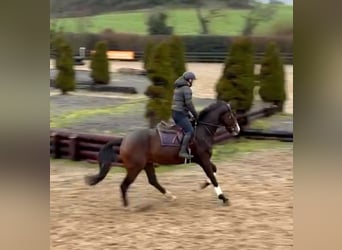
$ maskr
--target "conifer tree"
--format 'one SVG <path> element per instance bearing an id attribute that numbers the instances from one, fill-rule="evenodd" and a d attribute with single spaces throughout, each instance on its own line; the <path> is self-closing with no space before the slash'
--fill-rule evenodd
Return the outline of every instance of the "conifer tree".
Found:
<path id="1" fill-rule="evenodd" d="M 226 59 L 223 73 L 216 86 L 217 99 L 223 100 L 230 103 L 234 111 L 239 114 L 246 113 L 251 108 L 254 98 L 253 94 L 254 84 L 254 56 L 252 43 L 250 39 L 245 36 L 234 41 L 231 46 L 229 55 Z"/>
<path id="2" fill-rule="evenodd" d="M 55 65 L 56 69 L 58 69 L 60 58 L 62 53 L 63 47 L 67 42 L 66 41 L 62 35 L 63 34 L 56 34 L 53 38 L 52 44 L 55 54 Z"/>
<path id="3" fill-rule="evenodd" d="M 180 37 L 173 35 L 170 39 L 169 41 L 170 51 L 171 64 L 173 68 L 175 75 L 176 78 L 182 75 L 186 70 L 185 50 L 185 47 L 183 42 Z"/>
<path id="4" fill-rule="evenodd" d="M 148 76 L 151 71 L 151 60 L 153 52 L 154 48 L 155 49 L 156 44 L 151 38 L 147 43 L 144 50 L 143 62 L 143 66 L 147 73 Z"/>
<path id="5" fill-rule="evenodd" d="M 75 89 L 75 73 L 73 67 L 73 62 L 72 51 L 71 47 L 67 44 L 65 44 L 61 46 L 60 51 L 60 57 L 58 63 L 58 74 L 56 78 L 56 87 L 61 90 L 62 94 L 66 94 L 69 91 L 71 91 Z"/>
<path id="6" fill-rule="evenodd" d="M 149 123 L 150 127 L 154 127 L 162 120 L 168 120 L 171 115 L 171 104 L 173 93 L 173 79 L 175 79 L 174 72 L 171 64 L 169 50 L 169 44 L 166 42 L 158 43 L 153 51 L 151 58 L 151 66 L 152 72 L 148 75 L 152 83 L 147 89 L 145 93 L 150 99 L 149 100 L 146 107 L 145 117 L 149 119 Z"/>
<path id="7" fill-rule="evenodd" d="M 276 44 L 272 42 L 268 46 L 266 51 L 265 56 L 262 61 L 261 65 L 260 76 L 259 74 L 260 85 L 259 94 L 263 101 L 273 103 L 279 107 L 279 111 L 283 111 L 283 105 L 285 100 L 286 100 L 285 79 L 284 67 L 280 55 L 279 50 L 276 45 Z"/>
<path id="8" fill-rule="evenodd" d="M 108 59 L 107 56 L 107 43 L 104 41 L 100 41 L 96 44 L 95 48 L 95 52 L 91 55 L 91 66 L 90 64 L 91 70 L 91 77 L 93 80 L 95 84 L 108 84 L 110 80 L 109 65 Z"/>

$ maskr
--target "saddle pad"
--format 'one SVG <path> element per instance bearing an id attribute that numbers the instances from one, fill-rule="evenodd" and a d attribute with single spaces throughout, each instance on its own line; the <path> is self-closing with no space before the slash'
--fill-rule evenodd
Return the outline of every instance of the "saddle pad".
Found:
<path id="1" fill-rule="evenodd" d="M 161 143 L 161 146 L 166 146 L 179 147 L 182 141 L 183 135 L 181 132 L 172 131 L 172 132 L 168 130 L 167 132 L 162 131 L 158 129 L 157 128 Z"/>
<path id="2" fill-rule="evenodd" d="M 176 132 L 182 132 L 182 128 L 178 126 L 174 123 L 162 121 L 161 122 L 157 124 L 157 128 L 161 131 L 165 132 L 166 133 L 170 132 L 171 133 L 178 131 Z"/>

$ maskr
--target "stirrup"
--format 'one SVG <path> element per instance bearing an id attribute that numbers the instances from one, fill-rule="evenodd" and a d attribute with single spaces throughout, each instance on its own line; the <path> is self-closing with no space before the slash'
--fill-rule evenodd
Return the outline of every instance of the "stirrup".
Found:
<path id="1" fill-rule="evenodd" d="M 193 155 L 190 154 L 186 152 L 182 153 L 184 152 L 179 152 L 178 155 L 179 157 L 188 158 L 193 158 Z M 182 155 L 183 154 L 185 155 Z"/>
<path id="2" fill-rule="evenodd" d="M 191 159 L 195 156 L 191 155 L 191 150 L 192 149 L 188 148 L 189 152 L 188 154 L 189 158 L 188 157 L 184 157 L 184 164 L 186 164 L 191 163 Z M 180 157 L 182 157 L 181 155 Z"/>

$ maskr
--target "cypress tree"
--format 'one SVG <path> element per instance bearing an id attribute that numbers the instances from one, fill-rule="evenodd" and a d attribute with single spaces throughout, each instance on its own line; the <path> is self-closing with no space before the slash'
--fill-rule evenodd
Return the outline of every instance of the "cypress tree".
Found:
<path id="1" fill-rule="evenodd" d="M 108 59 L 107 56 L 107 43 L 104 41 L 98 41 L 95 47 L 95 51 L 91 56 L 91 66 L 90 64 L 91 70 L 91 77 L 93 80 L 95 84 L 108 84 L 110 80 L 109 65 Z"/>
<path id="2" fill-rule="evenodd" d="M 71 91 L 75 89 L 75 73 L 73 67 L 73 62 L 72 51 L 71 47 L 67 44 L 64 44 L 60 49 L 60 56 L 58 66 L 58 74 L 56 80 L 56 87 L 61 90 L 62 94 L 66 94 L 69 91 Z"/>
<path id="3" fill-rule="evenodd" d="M 177 36 L 173 35 L 169 40 L 170 52 L 171 65 L 172 65 L 175 75 L 176 78 L 180 76 L 186 71 L 185 48 L 184 44 L 181 38 Z M 173 79 L 174 82 L 177 79 Z"/>
<path id="4" fill-rule="evenodd" d="M 171 105 L 173 93 L 173 84 L 174 74 L 173 69 L 171 65 L 169 53 L 169 46 L 167 42 L 160 42 L 153 51 L 151 58 L 151 65 L 152 72 L 148 75 L 152 83 L 147 89 L 145 93 L 150 99 L 149 100 L 146 107 L 145 117 L 149 119 L 149 123 L 150 127 L 154 127 L 162 120 L 168 120 L 171 115 Z"/>
<path id="5" fill-rule="evenodd" d="M 231 103 L 231 105 L 233 110 L 240 114 L 247 112 L 251 107 L 253 102 L 254 76 L 254 67 L 253 48 L 252 43 L 250 39 L 246 37 L 242 37 L 234 41 L 230 49 L 229 57 L 226 58 L 222 76 L 221 77 L 216 85 L 217 99 L 223 100 Z"/>
<path id="6" fill-rule="evenodd" d="M 154 41 L 151 38 L 147 43 L 144 50 L 143 62 L 143 66 L 147 73 L 149 73 L 150 67 L 151 57 L 153 53 L 153 50 L 156 45 Z"/>
<path id="7" fill-rule="evenodd" d="M 283 111 L 283 104 L 286 99 L 285 80 L 284 67 L 280 55 L 279 50 L 276 45 L 276 44 L 272 42 L 268 46 L 264 57 L 261 64 L 261 68 L 259 77 L 260 85 L 259 94 L 263 101 L 273 103 L 279 107 L 279 111 Z"/>
<path id="8" fill-rule="evenodd" d="M 61 56 L 63 48 L 63 47 L 66 43 L 65 39 L 64 38 L 61 34 L 57 34 L 59 35 L 55 35 L 52 42 L 52 45 L 55 52 L 55 66 L 58 70 L 59 63 Z"/>

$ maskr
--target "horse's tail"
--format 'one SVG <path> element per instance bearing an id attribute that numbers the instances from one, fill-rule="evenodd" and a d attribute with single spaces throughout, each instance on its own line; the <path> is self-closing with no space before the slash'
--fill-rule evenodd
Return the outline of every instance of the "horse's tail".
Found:
<path id="1" fill-rule="evenodd" d="M 103 146 L 100 150 L 98 155 L 99 167 L 99 173 L 95 175 L 91 175 L 85 176 L 85 180 L 86 184 L 91 185 L 89 186 L 95 185 L 104 179 L 108 173 L 111 167 L 111 163 L 113 162 L 117 162 L 118 156 L 118 154 L 113 150 L 113 146 L 117 146 L 121 145 L 122 139 L 123 138 L 120 138 L 109 142 Z"/>

